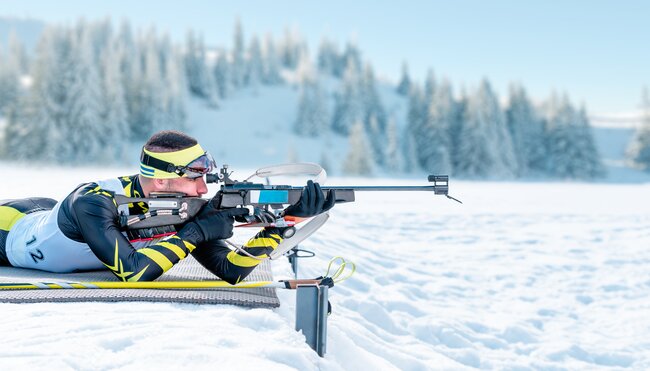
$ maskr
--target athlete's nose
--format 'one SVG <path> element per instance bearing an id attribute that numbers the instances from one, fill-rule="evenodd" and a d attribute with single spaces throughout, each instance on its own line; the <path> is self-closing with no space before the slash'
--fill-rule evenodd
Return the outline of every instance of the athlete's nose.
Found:
<path id="1" fill-rule="evenodd" d="M 205 181 L 204 177 L 200 177 L 195 184 L 196 184 L 196 191 L 198 195 L 202 195 L 207 193 L 208 191 L 207 185 Z"/>

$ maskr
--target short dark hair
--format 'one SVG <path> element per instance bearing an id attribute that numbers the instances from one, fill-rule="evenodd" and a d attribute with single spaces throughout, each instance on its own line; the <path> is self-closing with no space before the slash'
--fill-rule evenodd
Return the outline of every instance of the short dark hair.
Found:
<path id="1" fill-rule="evenodd" d="M 173 130 L 163 130 L 152 135 L 144 146 L 145 149 L 152 152 L 171 152 L 181 150 L 192 147 L 198 143 L 196 139 L 182 132 Z"/>

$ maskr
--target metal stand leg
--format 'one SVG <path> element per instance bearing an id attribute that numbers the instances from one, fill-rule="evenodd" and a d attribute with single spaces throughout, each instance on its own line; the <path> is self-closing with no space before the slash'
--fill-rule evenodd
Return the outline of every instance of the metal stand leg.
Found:
<path id="1" fill-rule="evenodd" d="M 302 331 L 310 347 L 316 351 L 319 356 L 324 357 L 326 350 L 327 332 L 328 294 L 328 286 L 308 285 L 298 285 L 296 297 L 296 331 Z"/>
<path id="2" fill-rule="evenodd" d="M 298 246 L 294 246 L 290 251 L 290 254 L 288 255 L 288 259 L 291 265 L 292 270 L 294 274 L 294 278 L 298 279 Z"/>

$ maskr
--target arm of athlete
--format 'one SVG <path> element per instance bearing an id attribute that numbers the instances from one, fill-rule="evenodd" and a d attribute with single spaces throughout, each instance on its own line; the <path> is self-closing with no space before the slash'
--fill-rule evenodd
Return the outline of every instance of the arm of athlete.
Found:
<path id="1" fill-rule="evenodd" d="M 145 248 L 135 249 L 121 232 L 117 207 L 111 192 L 104 191 L 92 183 L 78 189 L 72 196 L 69 209 L 78 227 L 79 232 L 97 258 L 119 278 L 125 281 L 150 281 L 157 278 L 193 251 L 197 246 L 205 241 L 230 237 L 232 233 L 232 226 L 234 215 L 248 211 L 242 209 L 221 211 L 205 206 L 194 220 L 188 223 L 174 236 Z"/>

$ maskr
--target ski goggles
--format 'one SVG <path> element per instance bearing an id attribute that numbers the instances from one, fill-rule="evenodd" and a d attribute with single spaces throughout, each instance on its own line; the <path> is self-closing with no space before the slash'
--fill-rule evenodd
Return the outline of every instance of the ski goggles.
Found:
<path id="1" fill-rule="evenodd" d="M 186 166 L 177 166 L 176 169 L 180 171 L 181 175 L 192 179 L 198 178 L 211 172 L 216 168 L 216 163 L 214 159 L 210 153 L 206 151 L 203 155 L 194 160 Z"/>
<path id="2" fill-rule="evenodd" d="M 142 149 L 140 165 L 140 174 L 149 178 L 168 179 L 182 177 L 197 178 L 209 173 L 217 166 L 213 158 L 208 152 L 203 150 L 199 144 L 189 148 L 172 152 L 151 152 L 144 148 Z"/>

